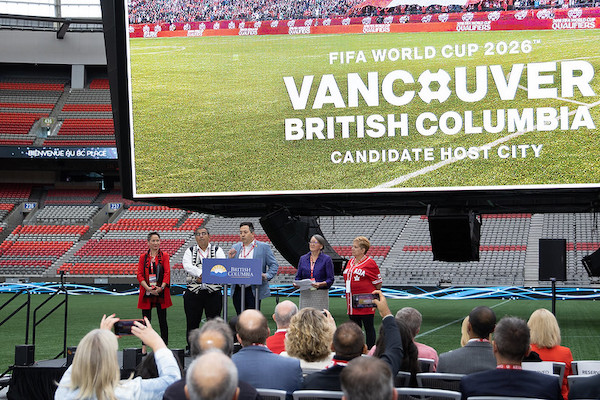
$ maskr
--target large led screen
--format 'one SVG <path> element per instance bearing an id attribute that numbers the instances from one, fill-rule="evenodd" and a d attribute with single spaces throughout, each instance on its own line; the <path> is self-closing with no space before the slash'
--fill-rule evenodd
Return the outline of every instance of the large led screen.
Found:
<path id="1" fill-rule="evenodd" d="M 408 1 L 407 6 L 395 0 L 303 2 L 285 0 L 216 2 L 196 1 L 181 2 L 161 0 L 133 1 L 128 2 L 128 50 L 130 75 L 132 176 L 134 197 L 393 192 L 495 190 L 597 187 L 600 180 L 600 148 L 597 134 L 600 121 L 599 42 L 600 10 L 591 3 L 548 1 L 472 2 Z M 297 14 L 285 11 L 294 6 Z"/>

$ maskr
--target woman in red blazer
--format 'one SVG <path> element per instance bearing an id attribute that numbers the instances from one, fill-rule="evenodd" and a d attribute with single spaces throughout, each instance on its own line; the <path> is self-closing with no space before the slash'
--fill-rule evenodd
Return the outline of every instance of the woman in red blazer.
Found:
<path id="1" fill-rule="evenodd" d="M 158 316 L 161 336 L 166 345 L 168 342 L 168 330 L 166 309 L 172 305 L 169 288 L 170 282 L 170 272 L 169 255 L 160 249 L 160 235 L 156 232 L 150 232 L 147 237 L 149 250 L 140 256 L 137 271 L 137 278 L 140 283 L 140 287 L 138 304 L 138 308 L 142 310 L 142 315 L 150 321 L 152 308 L 156 307 Z M 145 346 L 143 346 L 143 353 L 145 353 Z"/>
<path id="2" fill-rule="evenodd" d="M 531 350 L 539 354 L 540 358 L 544 361 L 548 361 L 561 362 L 565 363 L 565 370 L 563 380 L 561 387 L 562 394 L 565 400 L 568 398 L 568 382 L 567 377 L 572 374 L 572 368 L 571 364 L 573 357 L 570 348 L 560 345 L 561 341 L 560 329 L 557 321 L 554 315 L 546 309 L 541 308 L 532 313 L 527 324 L 530 328 L 531 346 Z"/>

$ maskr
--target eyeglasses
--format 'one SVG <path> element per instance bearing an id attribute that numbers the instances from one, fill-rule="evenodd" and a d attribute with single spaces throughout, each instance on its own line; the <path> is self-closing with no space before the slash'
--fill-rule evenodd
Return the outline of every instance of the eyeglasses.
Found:
<path id="1" fill-rule="evenodd" d="M 198 232 L 200 233 L 195 233 L 194 236 L 206 236 L 209 234 L 206 232 Z"/>
<path id="2" fill-rule="evenodd" d="M 317 245 L 321 243 L 317 241 L 316 241 L 310 241 L 308 242 L 310 246 L 310 244 L 314 244 Z"/>

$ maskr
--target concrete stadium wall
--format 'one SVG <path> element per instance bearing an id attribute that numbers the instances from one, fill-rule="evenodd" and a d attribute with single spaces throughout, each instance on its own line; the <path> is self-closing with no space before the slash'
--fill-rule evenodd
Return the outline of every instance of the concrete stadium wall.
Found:
<path id="1" fill-rule="evenodd" d="M 48 32 L 13 30 L 0 30 L 0 43 L 2 43 L 2 50 L 0 54 L 0 62 L 32 64 L 48 64 L 71 65 L 75 64 L 86 65 L 106 65 L 106 59 L 103 32 L 88 32 L 82 33 L 68 32 L 64 39 L 56 39 L 56 32 Z"/>

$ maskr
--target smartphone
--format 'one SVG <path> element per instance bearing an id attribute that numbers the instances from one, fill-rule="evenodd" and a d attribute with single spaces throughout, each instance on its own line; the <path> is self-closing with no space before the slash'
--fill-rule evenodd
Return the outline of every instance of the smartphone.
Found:
<path id="1" fill-rule="evenodd" d="M 352 299 L 353 308 L 370 308 L 377 307 L 373 301 L 375 299 L 379 299 L 379 294 L 366 293 L 364 294 L 353 294 Z"/>
<path id="2" fill-rule="evenodd" d="M 115 335 L 122 336 L 132 335 L 131 329 L 134 324 L 135 321 L 137 321 L 144 325 L 145 325 L 145 321 L 142 319 L 121 319 L 115 323 L 114 326 L 114 331 Z"/>

